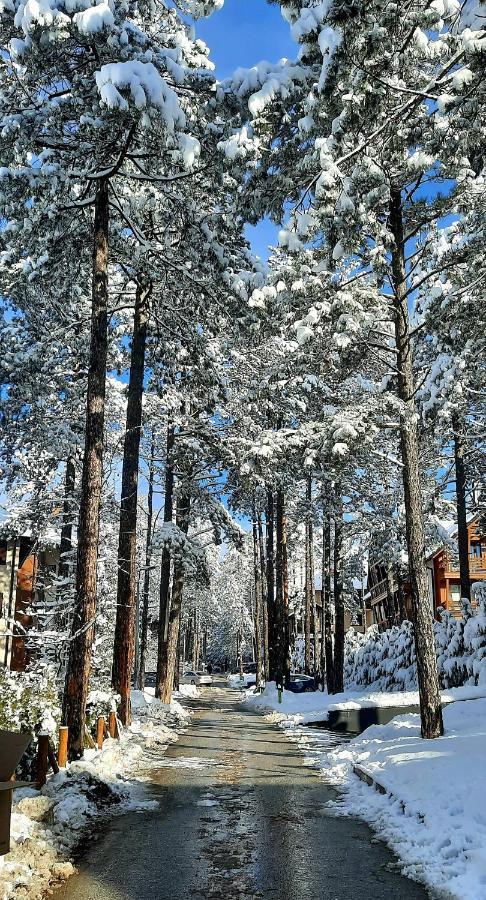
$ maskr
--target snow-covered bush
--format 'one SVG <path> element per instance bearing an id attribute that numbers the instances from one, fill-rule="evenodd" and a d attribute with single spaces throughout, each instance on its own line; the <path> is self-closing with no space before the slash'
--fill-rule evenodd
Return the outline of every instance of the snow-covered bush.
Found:
<path id="1" fill-rule="evenodd" d="M 51 738 L 55 739 L 60 722 L 61 714 L 60 700 L 53 671 L 49 667 L 35 665 L 25 672 L 12 672 L 6 668 L 0 668 L 0 729 L 29 732 L 34 736 L 40 732 L 49 734 Z M 23 756 L 17 769 L 18 778 L 31 778 L 37 744 L 33 741 Z"/>
<path id="2" fill-rule="evenodd" d="M 59 695 L 53 671 L 47 667 L 34 666 L 25 672 L 16 673 L 4 668 L 0 668 L 0 728 L 15 731 L 28 731 L 35 733 L 41 731 L 55 737 L 60 722 L 61 712 Z"/>
<path id="3" fill-rule="evenodd" d="M 415 686 L 415 657 L 412 624 L 405 621 L 400 628 L 396 626 L 381 634 L 375 625 L 365 635 L 349 632 L 346 638 L 345 657 L 345 684 L 348 689 L 358 688 L 364 685 L 373 685 L 379 690 L 387 691 L 396 690 L 409 690 Z"/>
<path id="4" fill-rule="evenodd" d="M 293 644 L 291 652 L 291 665 L 292 671 L 303 672 L 305 663 L 304 661 L 305 655 L 305 642 L 302 635 L 297 635 Z"/>
<path id="5" fill-rule="evenodd" d="M 441 683 L 444 688 L 449 688 L 461 686 L 467 683 L 469 675 L 464 642 L 465 619 L 456 619 L 449 611 L 441 610 L 441 621 L 435 623 L 435 635 L 438 660 Z"/>
<path id="6" fill-rule="evenodd" d="M 411 690 L 416 688 L 415 653 L 412 622 L 406 621 L 399 625 L 380 633 L 374 625 L 364 635 L 351 630 L 346 636 L 344 677 L 346 689 L 351 690 L 369 686 L 381 691 Z M 473 584 L 473 597 L 476 603 L 474 612 L 470 604 L 463 604 L 463 619 L 456 619 L 447 611 L 441 611 L 441 620 L 434 622 L 434 626 L 440 679 L 442 688 L 449 688 L 472 684 L 486 684 L 486 583 Z"/>
<path id="7" fill-rule="evenodd" d="M 468 671 L 475 684 L 486 684 L 486 583 L 478 582 L 473 585 L 473 596 L 477 604 L 477 613 L 469 618 L 464 627 L 464 642 L 465 648 L 468 653 Z"/>
<path id="8" fill-rule="evenodd" d="M 86 720 L 88 729 L 93 730 L 96 724 L 97 719 L 100 715 L 107 717 L 111 711 L 116 711 L 120 698 L 119 694 L 117 694 L 110 688 L 105 690 L 97 689 L 92 690 L 88 693 L 86 715 Z"/>

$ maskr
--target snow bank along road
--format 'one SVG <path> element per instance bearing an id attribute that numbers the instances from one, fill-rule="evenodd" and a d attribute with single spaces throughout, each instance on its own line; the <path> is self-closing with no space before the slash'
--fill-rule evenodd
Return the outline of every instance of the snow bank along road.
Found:
<path id="1" fill-rule="evenodd" d="M 79 864 L 79 873 L 54 893 L 57 900 L 170 900 L 251 900 L 256 897 L 277 900 L 341 900 L 345 898 L 417 900 L 427 896 L 422 887 L 398 874 L 393 857 L 383 845 L 374 841 L 369 827 L 353 819 L 334 816 L 325 806 L 336 794 L 314 771 L 304 765 L 302 755 L 277 726 L 268 723 L 261 714 L 243 707 L 239 693 L 216 685 L 191 704 L 195 714 L 186 731 L 151 771 L 150 793 L 160 801 L 157 809 L 125 815 L 109 823 L 106 831 Z"/>

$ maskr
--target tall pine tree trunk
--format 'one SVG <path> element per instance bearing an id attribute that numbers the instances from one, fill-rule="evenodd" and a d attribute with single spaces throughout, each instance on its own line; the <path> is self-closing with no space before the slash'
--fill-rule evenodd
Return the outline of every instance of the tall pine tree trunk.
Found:
<path id="1" fill-rule="evenodd" d="M 117 606 L 114 642 L 112 679 L 113 690 L 120 695 L 119 716 L 124 726 L 131 724 L 131 705 L 130 696 L 135 644 L 134 635 L 136 596 L 136 564 L 139 458 L 142 422 L 142 405 L 144 384 L 145 355 L 148 321 L 148 301 L 151 288 L 148 284 L 138 283 L 136 293 L 128 391 L 123 461 L 118 552 Z"/>
<path id="2" fill-rule="evenodd" d="M 344 689 L 344 656 L 345 634 L 345 621 L 343 579 L 343 518 L 342 501 L 339 496 L 336 501 L 336 513 L 334 525 L 334 597 L 335 617 L 334 652 L 333 693 L 341 693 Z"/>
<path id="3" fill-rule="evenodd" d="M 283 687 L 284 677 L 285 647 L 284 626 L 285 628 L 284 611 L 283 578 L 284 533 L 283 528 L 283 492 L 279 489 L 276 494 L 276 552 L 275 575 L 275 606 L 274 629 L 274 652 L 275 678 L 278 687 Z"/>
<path id="4" fill-rule="evenodd" d="M 145 684 L 145 671 L 148 636 L 148 624 L 150 581 L 151 574 L 150 570 L 152 555 L 153 502 L 155 467 L 155 445 L 152 437 L 150 451 L 147 504 L 147 526 L 145 548 L 145 562 L 140 634 L 140 646 L 138 670 L 136 674 L 137 680 L 137 688 L 143 691 Z"/>
<path id="5" fill-rule="evenodd" d="M 320 665 L 321 658 L 320 647 L 320 636 L 319 621 L 315 586 L 314 563 L 314 554 L 312 550 L 312 570 L 313 576 L 312 581 L 313 585 L 312 606 L 312 637 L 314 650 L 313 661 L 313 673 L 317 680 L 319 680 L 321 668 Z"/>
<path id="6" fill-rule="evenodd" d="M 315 579 L 314 546 L 313 500 L 312 495 L 312 476 L 309 476 L 307 486 L 307 498 L 309 510 L 309 518 L 308 522 L 309 532 L 309 576 L 311 595 L 312 640 L 313 642 L 313 674 L 318 677 L 320 670 L 319 626 L 318 619 L 316 598 Z"/>
<path id="7" fill-rule="evenodd" d="M 320 642 L 320 662 L 321 688 L 323 692 L 325 691 L 327 678 L 326 653 L 326 601 L 325 588 L 326 566 L 325 531 L 325 518 L 323 518 L 322 529 L 322 545 L 321 568 L 321 601 L 320 624 L 321 639 Z"/>
<path id="8" fill-rule="evenodd" d="M 255 651 L 256 673 L 256 686 L 257 690 L 261 687 L 262 681 L 262 645 L 261 624 L 262 602 L 262 576 L 260 560 L 258 530 L 256 504 L 254 499 L 252 511 L 253 554 L 255 599 L 254 616 Z"/>
<path id="9" fill-rule="evenodd" d="M 240 630 L 237 635 L 237 658 L 239 670 L 240 678 L 242 681 L 244 676 L 243 667 L 243 634 Z"/>
<path id="10" fill-rule="evenodd" d="M 386 603 L 387 627 L 390 628 L 395 624 L 396 617 L 395 604 L 395 590 L 393 566 L 391 562 L 386 562 Z"/>
<path id="11" fill-rule="evenodd" d="M 60 558 L 58 572 L 60 578 L 65 580 L 69 577 L 70 571 L 70 555 L 72 551 L 72 535 L 74 512 L 73 506 L 74 502 L 75 478 L 75 460 L 73 456 L 68 456 L 66 463 L 63 508 L 63 517 L 60 538 L 60 546 L 59 550 Z M 61 594 L 65 592 L 65 584 L 60 590 Z"/>
<path id="12" fill-rule="evenodd" d="M 310 534 L 310 524 L 309 520 L 310 516 L 309 510 L 306 511 L 305 532 L 305 569 L 304 592 L 305 603 L 304 608 L 304 670 L 306 675 L 311 675 L 312 666 L 311 655 L 312 604 L 312 588 Z"/>
<path id="13" fill-rule="evenodd" d="M 181 651 L 182 644 L 181 627 L 180 622 L 179 624 L 178 637 L 176 655 L 174 677 L 174 681 L 173 685 L 174 689 L 178 691 L 180 686 L 180 673 Z"/>
<path id="14" fill-rule="evenodd" d="M 196 612 L 194 609 L 192 613 L 191 624 L 192 645 L 192 649 L 191 666 L 192 670 L 196 672 L 198 667 L 197 662 L 197 629 Z"/>
<path id="15" fill-rule="evenodd" d="M 91 337 L 87 392 L 85 441 L 79 514 L 76 581 L 76 603 L 73 617 L 63 702 L 63 722 L 69 726 L 69 759 L 81 758 L 84 748 L 86 707 L 97 604 L 97 575 L 99 520 L 102 480 L 106 378 L 108 337 L 107 333 L 108 315 L 108 232 L 109 224 L 108 179 L 101 179 L 96 192 L 93 246 Z"/>
<path id="16" fill-rule="evenodd" d="M 283 665 L 284 685 L 287 689 L 290 685 L 291 663 L 290 636 L 289 605 L 289 581 L 288 558 L 288 545 L 287 520 L 285 510 L 285 499 L 283 493 L 282 495 L 280 510 L 281 517 L 282 549 L 282 578 L 283 614 L 284 618 L 283 639 Z"/>
<path id="17" fill-rule="evenodd" d="M 464 460 L 464 428 L 459 415 L 455 412 L 452 421 L 454 440 L 457 521 L 458 525 L 458 544 L 460 577 L 461 597 L 471 601 L 471 589 L 469 559 L 469 543 L 467 519 L 466 492 L 466 476 Z"/>
<path id="18" fill-rule="evenodd" d="M 163 703 L 171 704 L 175 674 L 183 592 L 185 567 L 184 558 L 185 550 L 178 550 L 174 560 L 173 573 L 172 595 L 168 625 L 167 650 L 167 664 L 165 678 L 162 687 L 160 698 Z M 182 497 L 177 505 L 176 524 L 182 534 L 187 535 L 189 527 L 190 507 L 190 498 Z"/>
<path id="19" fill-rule="evenodd" d="M 403 577 L 399 563 L 396 567 L 397 595 L 398 605 L 399 624 L 406 620 L 407 616 L 405 601 L 404 588 Z"/>
<path id="20" fill-rule="evenodd" d="M 275 562 L 274 539 L 274 502 L 273 493 L 270 489 L 267 493 L 266 518 L 266 568 L 268 627 L 268 656 L 269 680 L 275 681 L 276 666 L 275 661 Z"/>
<path id="21" fill-rule="evenodd" d="M 162 552 L 159 603 L 158 642 L 155 696 L 160 699 L 162 695 L 167 678 L 168 652 L 168 631 L 170 600 L 171 551 L 169 544 L 165 544 Z M 172 524 L 173 516 L 174 472 L 171 456 L 175 441 L 175 432 L 174 427 L 168 424 L 167 432 L 164 503 L 164 524 Z"/>
<path id="22" fill-rule="evenodd" d="M 189 615 L 187 622 L 186 645 L 186 658 L 190 665 L 191 670 L 194 671 L 193 656 L 194 641 L 193 622 L 193 617 Z"/>
<path id="23" fill-rule="evenodd" d="M 66 462 L 62 525 L 60 539 L 58 577 L 60 582 L 56 592 L 59 605 L 59 611 L 56 616 L 56 624 L 60 631 L 64 631 L 70 620 L 69 608 L 71 596 L 71 589 L 70 578 L 72 566 L 71 554 L 72 550 L 72 536 L 74 513 L 75 467 L 75 458 L 70 455 Z"/>
<path id="24" fill-rule="evenodd" d="M 332 615 L 331 611 L 332 603 L 331 578 L 331 526 L 329 516 L 325 513 L 323 519 L 323 546 L 322 569 L 322 631 L 321 654 L 322 659 L 321 666 L 325 679 L 328 693 L 334 693 L 334 661 L 332 627 Z"/>
<path id="25" fill-rule="evenodd" d="M 400 190 L 392 190 L 390 204 L 390 215 L 389 226 L 394 238 L 394 246 L 392 250 L 393 298 L 397 360 L 398 395 L 404 407 L 401 419 L 400 432 L 406 520 L 406 528 L 410 578 L 412 591 L 412 607 L 421 715 L 421 729 L 423 738 L 435 738 L 443 733 L 442 715 L 432 613 L 425 556 L 425 541 L 423 515 L 423 504 L 420 477 L 417 413 L 414 398 L 414 380 L 408 302 L 402 203 Z"/>
<path id="26" fill-rule="evenodd" d="M 269 629 L 268 612 L 267 589 L 267 576 L 262 521 L 262 517 L 259 512 L 257 517 L 258 527 L 258 534 L 259 552 L 262 581 L 262 610 L 263 632 L 263 664 L 265 681 L 269 682 Z"/>
<path id="27" fill-rule="evenodd" d="M 199 621 L 198 610 L 194 609 L 193 617 L 194 619 L 193 636 L 194 634 L 193 655 L 193 670 L 197 672 L 200 666 L 200 634 Z"/>

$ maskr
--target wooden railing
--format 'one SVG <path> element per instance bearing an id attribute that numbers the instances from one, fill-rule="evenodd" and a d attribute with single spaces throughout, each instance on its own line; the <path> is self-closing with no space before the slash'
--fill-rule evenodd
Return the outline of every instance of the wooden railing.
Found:
<path id="1" fill-rule="evenodd" d="M 388 596 L 387 595 L 387 581 L 388 580 L 384 579 L 374 584 L 369 587 L 372 602 L 384 597 Z"/>
<path id="2" fill-rule="evenodd" d="M 469 554 L 469 568 L 471 577 L 478 573 L 486 573 L 486 551 L 480 554 L 482 555 Z M 445 553 L 445 563 L 446 571 L 459 574 L 459 564 L 457 556 L 455 558 L 448 552 Z"/>
<path id="3" fill-rule="evenodd" d="M 473 555 L 469 555 L 469 567 L 471 573 L 476 572 L 486 572 L 486 551 L 479 556 Z"/>

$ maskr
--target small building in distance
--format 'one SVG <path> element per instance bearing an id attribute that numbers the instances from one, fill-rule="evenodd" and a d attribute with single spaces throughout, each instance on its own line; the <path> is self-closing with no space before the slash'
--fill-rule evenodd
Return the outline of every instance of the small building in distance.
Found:
<path id="1" fill-rule="evenodd" d="M 362 601 L 361 593 L 357 591 L 354 600 L 353 609 L 345 607 L 345 633 L 352 629 L 359 632 L 364 632 L 373 624 L 372 611 L 369 605 L 367 605 Z M 289 616 L 290 635 L 292 640 L 304 635 L 305 628 L 304 619 L 304 613 L 301 608 L 299 612 L 293 611 Z M 315 588 L 315 599 L 317 618 L 317 625 L 316 632 L 320 636 L 322 629 L 322 592 L 321 588 Z M 334 609 L 332 601 L 331 604 L 332 629 L 334 632 Z M 312 634 L 310 639 L 313 640 Z"/>

